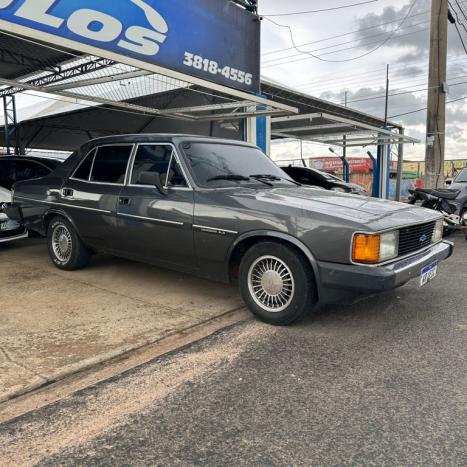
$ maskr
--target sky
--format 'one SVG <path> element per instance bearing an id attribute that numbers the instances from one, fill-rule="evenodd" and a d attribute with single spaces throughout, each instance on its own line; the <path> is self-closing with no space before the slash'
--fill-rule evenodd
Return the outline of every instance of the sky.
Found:
<path id="1" fill-rule="evenodd" d="M 380 117 L 384 116 L 384 100 L 387 63 L 390 69 L 389 117 L 405 126 L 407 134 L 421 140 L 422 144 L 405 146 L 404 158 L 408 160 L 423 160 L 425 151 L 426 111 L 402 114 L 426 107 L 429 34 L 431 0 L 259 0 L 259 13 L 265 16 L 262 22 L 262 76 L 302 92 L 342 104 L 347 91 L 348 106 Z M 467 100 L 460 100 L 447 105 L 446 134 L 446 159 L 467 158 Z M 467 96 L 467 56 L 454 26 L 449 25 L 448 54 L 448 101 Z M 299 157 L 300 145 L 297 141 L 273 144 L 272 155 L 274 159 L 291 159 Z M 467 0 L 450 0 L 463 38 L 467 46 Z M 302 145 L 305 157 L 332 156 L 326 146 L 307 142 Z M 25 95 L 19 95 L 18 102 L 19 111 L 34 104 L 38 110 L 51 103 Z M 311 10 L 325 9 L 366 2 L 349 8 L 321 12 L 305 13 Z M 367 149 L 358 148 L 349 150 L 350 155 L 365 155 Z M 272 22 L 291 27 L 294 41 L 300 51 L 294 49 L 288 29 Z M 313 57 L 303 51 L 308 51 L 319 58 Z M 282 14 L 287 16 L 267 16 Z"/>
<path id="2" fill-rule="evenodd" d="M 312 95 L 342 104 L 347 90 L 348 106 L 378 116 L 384 116 L 384 100 L 387 63 L 390 70 L 390 94 L 399 94 L 389 97 L 389 116 L 406 127 L 406 134 L 418 138 L 424 143 L 426 135 L 426 110 L 403 116 L 398 115 L 425 107 L 427 94 L 430 14 L 431 0 L 411 0 L 379 0 L 370 3 L 340 10 L 285 16 L 267 17 L 279 24 L 291 26 L 295 44 L 299 46 L 300 51 L 310 51 L 321 59 L 293 50 L 289 31 L 264 19 L 262 25 L 262 72 L 263 76 Z M 467 56 L 454 26 L 449 24 L 448 49 L 448 81 L 450 85 L 447 101 L 467 96 Z M 447 105 L 446 130 L 446 159 L 467 158 L 467 100 Z M 358 3 L 366 0 L 259 0 L 260 14 L 271 15 L 316 10 Z M 467 46 L 467 0 L 450 0 L 459 21 L 459 29 Z M 299 143 L 281 143 L 273 146 L 273 159 L 298 157 Z M 424 158 L 425 144 L 406 145 L 404 158 L 408 160 L 419 160 Z M 305 156 L 324 156 L 331 155 L 325 146 L 307 143 L 303 145 Z M 364 156 L 366 149 L 355 149 L 351 154 Z M 400 26 L 402 19 L 408 14 L 406 21 Z M 387 40 L 377 51 L 373 50 Z"/>

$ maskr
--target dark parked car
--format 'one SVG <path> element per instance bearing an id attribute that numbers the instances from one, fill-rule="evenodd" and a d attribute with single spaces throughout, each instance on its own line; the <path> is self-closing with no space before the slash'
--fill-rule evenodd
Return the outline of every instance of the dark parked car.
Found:
<path id="1" fill-rule="evenodd" d="M 452 244 L 442 240 L 443 219 L 439 213 L 407 205 L 299 186 L 255 146 L 240 142 L 191 136 L 169 135 L 130 135 L 103 138 L 86 143 L 49 177 L 17 183 L 14 188 L 14 203 L 9 209 L 9 215 L 24 222 L 28 228 L 47 235 L 50 256 L 57 267 L 67 270 L 85 267 L 94 251 L 102 251 L 226 282 L 238 279 L 241 293 L 248 307 L 263 320 L 276 324 L 289 324 L 323 303 L 351 302 L 363 296 L 400 286 L 417 277 L 422 286 L 435 276 L 439 262 L 449 257 L 453 249 Z"/>
<path id="2" fill-rule="evenodd" d="M 57 160 L 51 159 L 20 156 L 0 156 L 0 186 L 10 191 L 14 183 L 30 179 L 39 178 L 49 175 L 55 168 L 59 166 L 61 162 Z"/>
<path id="3" fill-rule="evenodd" d="M 292 179 L 304 185 L 319 187 L 329 190 L 345 193 L 357 194 L 359 195 L 368 196 L 368 192 L 362 187 L 357 184 L 352 183 L 348 183 L 333 175 L 315 169 L 290 165 L 281 167 L 283 171 L 287 173 Z"/>

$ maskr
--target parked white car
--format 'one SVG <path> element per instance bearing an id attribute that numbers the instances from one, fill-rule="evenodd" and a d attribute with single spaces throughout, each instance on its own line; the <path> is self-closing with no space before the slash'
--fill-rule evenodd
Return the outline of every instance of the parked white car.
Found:
<path id="1" fill-rule="evenodd" d="M 3 211 L 3 205 L 6 203 L 10 203 L 12 197 L 10 191 L 0 187 L 0 243 L 3 243 L 20 239 L 25 238 L 28 236 L 27 230 L 17 222 L 10 219 L 7 216 Z"/>

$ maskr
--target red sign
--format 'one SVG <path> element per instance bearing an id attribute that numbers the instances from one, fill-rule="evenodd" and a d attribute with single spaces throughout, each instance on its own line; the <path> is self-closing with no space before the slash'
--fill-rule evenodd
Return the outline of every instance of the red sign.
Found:
<path id="1" fill-rule="evenodd" d="M 313 158 L 309 160 L 310 167 L 327 172 L 333 172 L 342 173 L 343 169 L 343 163 L 341 159 L 337 157 L 326 157 L 324 158 Z M 373 161 L 367 157 L 365 158 L 347 158 L 350 168 L 350 173 L 370 173 L 373 169 Z M 391 161 L 391 171 L 397 171 L 397 161 Z"/>

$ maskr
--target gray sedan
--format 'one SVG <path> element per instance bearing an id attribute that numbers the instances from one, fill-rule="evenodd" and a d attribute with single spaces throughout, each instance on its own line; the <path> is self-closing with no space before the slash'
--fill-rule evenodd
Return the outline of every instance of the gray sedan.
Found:
<path id="1" fill-rule="evenodd" d="M 47 236 L 51 259 L 58 268 L 69 270 L 85 267 L 94 252 L 101 251 L 226 282 L 237 281 L 245 302 L 253 313 L 263 320 L 275 324 L 289 324 L 325 303 L 348 303 L 374 293 L 398 287 L 415 278 L 424 286 L 437 275 L 439 262 L 451 256 L 453 245 L 442 240 L 443 220 L 439 213 L 403 204 L 305 187 L 294 181 L 256 147 L 242 142 L 181 135 L 129 135 L 103 138 L 86 143 L 48 177 L 15 184 L 14 203 L 9 209 L 9 215 L 25 223 L 27 227 Z"/>

